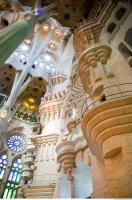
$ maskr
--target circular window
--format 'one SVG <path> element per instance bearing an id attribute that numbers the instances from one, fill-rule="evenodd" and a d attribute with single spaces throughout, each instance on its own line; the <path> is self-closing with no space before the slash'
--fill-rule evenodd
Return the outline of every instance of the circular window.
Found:
<path id="1" fill-rule="evenodd" d="M 7 144 L 9 149 L 14 152 L 20 152 L 24 151 L 26 147 L 26 143 L 25 139 L 21 136 L 17 135 L 14 135 L 10 136 L 7 140 Z"/>

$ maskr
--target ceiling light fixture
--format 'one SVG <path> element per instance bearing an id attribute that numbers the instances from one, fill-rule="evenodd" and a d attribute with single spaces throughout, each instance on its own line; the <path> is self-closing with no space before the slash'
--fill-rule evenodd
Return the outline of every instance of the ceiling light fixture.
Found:
<path id="1" fill-rule="evenodd" d="M 49 70 L 50 68 L 49 64 L 48 66 L 47 64 L 46 69 Z"/>
<path id="2" fill-rule="evenodd" d="M 31 44 L 31 40 L 30 39 L 26 39 L 28 40 L 25 40 L 26 45 L 27 44 Z"/>
<path id="3" fill-rule="evenodd" d="M 49 30 L 49 26 L 46 24 L 42 26 L 42 27 L 44 31 L 48 31 Z"/>
<path id="4" fill-rule="evenodd" d="M 45 66 L 44 65 L 42 62 L 38 65 L 41 67 Z"/>
<path id="5" fill-rule="evenodd" d="M 36 59 L 34 63 L 35 65 L 39 63 L 38 62 Z"/>
<path id="6" fill-rule="evenodd" d="M 0 111 L 0 118 L 4 119 L 4 117 L 5 119 L 8 113 L 7 110 L 4 109 Z"/>
<path id="7" fill-rule="evenodd" d="M 17 56 L 18 56 L 18 52 L 15 52 L 14 55 Z"/>
<path id="8" fill-rule="evenodd" d="M 25 44 L 23 44 L 22 43 L 21 48 L 23 51 L 28 51 L 29 47 Z"/>
<path id="9" fill-rule="evenodd" d="M 58 37 L 60 37 L 62 33 L 61 32 L 60 30 L 56 30 L 55 32 L 55 36 Z"/>
<path id="10" fill-rule="evenodd" d="M 55 43 L 50 43 L 48 46 L 50 49 L 55 50 L 56 46 Z"/>
<path id="11" fill-rule="evenodd" d="M 52 72 L 55 72 L 55 68 L 54 69 L 53 67 Z"/>
<path id="12" fill-rule="evenodd" d="M 46 54 L 44 57 L 46 61 L 50 61 L 51 60 L 50 56 Z"/>
<path id="13" fill-rule="evenodd" d="M 22 53 L 20 56 L 21 59 L 24 59 L 25 57 L 24 53 L 23 55 Z"/>

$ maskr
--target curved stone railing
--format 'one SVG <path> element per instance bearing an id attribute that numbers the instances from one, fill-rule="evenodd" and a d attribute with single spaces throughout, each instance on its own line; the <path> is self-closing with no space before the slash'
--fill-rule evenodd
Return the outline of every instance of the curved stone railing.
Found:
<path id="1" fill-rule="evenodd" d="M 93 98 L 90 96 L 87 98 L 86 98 L 83 104 L 81 109 L 80 110 L 80 114 L 83 119 L 83 117 L 86 111 L 90 110 L 96 106 L 101 104 L 107 101 L 115 100 L 120 98 L 132 95 L 132 83 L 121 83 L 123 84 L 118 84 L 114 85 L 104 88 L 104 92 L 103 92 L 105 95 L 105 99 L 106 97 L 105 101 L 101 101 L 101 99 L 100 98 L 95 100 L 94 102 L 93 100 L 91 104 L 90 101 Z M 129 89 L 124 90 L 125 86 L 127 89 L 129 86 Z M 110 94 L 105 94 L 108 93 L 109 90 L 110 92 Z"/>
<path id="2" fill-rule="evenodd" d="M 94 107 L 93 109 L 87 111 L 84 116 L 82 120 L 82 130 L 85 137 L 91 150 L 94 155 L 99 158 L 106 159 L 112 157 L 118 153 L 122 150 L 122 145 L 118 140 L 118 136 L 123 134 L 127 134 L 131 132 L 132 130 L 132 96 L 126 96 L 122 98 L 104 102 L 104 103 Z"/>

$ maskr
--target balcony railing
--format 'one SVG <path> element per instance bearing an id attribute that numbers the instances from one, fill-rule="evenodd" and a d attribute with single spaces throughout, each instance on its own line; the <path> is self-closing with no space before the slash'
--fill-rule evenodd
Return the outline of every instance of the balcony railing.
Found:
<path id="1" fill-rule="evenodd" d="M 87 97 L 83 103 L 79 113 L 77 114 L 82 117 L 83 117 L 84 113 L 89 110 L 98 105 L 99 105 L 105 101 L 108 101 L 113 100 L 127 96 L 128 96 L 132 95 L 132 83 L 124 83 L 122 84 L 114 85 L 104 88 L 104 90 L 103 94 L 105 95 L 105 99 L 103 100 L 100 99 L 102 98 L 96 99 L 98 100 L 93 101 L 91 96 Z"/>

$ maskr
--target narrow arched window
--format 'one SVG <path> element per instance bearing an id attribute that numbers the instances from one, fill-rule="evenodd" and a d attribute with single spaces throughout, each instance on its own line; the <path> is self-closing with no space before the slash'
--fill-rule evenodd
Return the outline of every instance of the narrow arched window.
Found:
<path id="1" fill-rule="evenodd" d="M 116 12 L 116 19 L 121 20 L 124 15 L 126 12 L 127 11 L 126 8 L 122 7 Z"/>
<path id="2" fill-rule="evenodd" d="M 125 35 L 124 41 L 131 47 L 132 47 L 132 28 L 128 29 L 128 30 Z"/>
<path id="3" fill-rule="evenodd" d="M 12 199 L 10 198 L 15 198 L 16 194 L 16 191 L 21 179 L 22 167 L 23 169 L 22 161 L 19 157 L 18 159 L 14 160 L 10 171 L 9 173 L 8 180 L 6 184 L 6 186 L 3 194 L 3 198 L 6 199 L 8 198 Z"/>
<path id="4" fill-rule="evenodd" d="M 116 24 L 112 22 L 112 23 L 108 25 L 107 31 L 108 33 L 112 33 L 115 29 L 116 28 Z"/>
<path id="5" fill-rule="evenodd" d="M 132 53 L 126 46 L 123 42 L 121 42 L 118 47 L 119 50 L 124 57 L 126 59 L 128 59 L 131 55 L 132 57 Z"/>
<path id="6" fill-rule="evenodd" d="M 8 160 L 7 159 L 7 155 L 6 154 L 2 154 L 1 156 L 0 154 L 0 184 L 1 184 L 4 174 L 7 164 Z"/>

